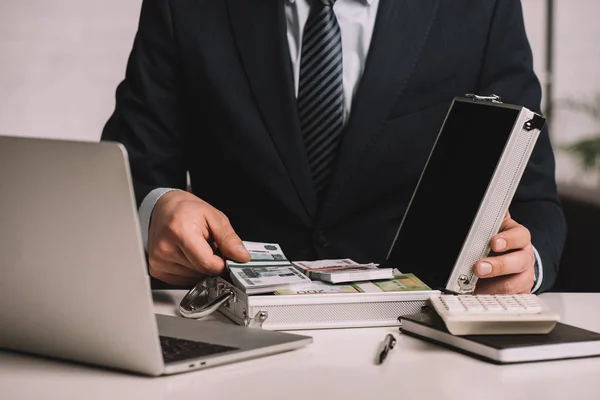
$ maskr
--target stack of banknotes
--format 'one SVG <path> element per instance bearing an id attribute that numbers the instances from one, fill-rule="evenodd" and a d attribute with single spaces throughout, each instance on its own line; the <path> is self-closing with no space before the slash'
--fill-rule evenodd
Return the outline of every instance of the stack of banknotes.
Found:
<path id="1" fill-rule="evenodd" d="M 228 259 L 227 266 L 233 284 L 248 294 L 305 295 L 309 294 L 360 293 L 367 293 L 432 290 L 412 273 L 402 273 L 397 270 L 378 269 L 376 264 L 360 264 L 349 259 L 310 261 L 289 261 L 280 246 L 275 243 L 262 243 L 245 241 L 244 245 L 251 254 L 251 260 L 246 263 L 238 263 Z M 332 274 L 338 281 L 344 283 L 332 283 Z"/>

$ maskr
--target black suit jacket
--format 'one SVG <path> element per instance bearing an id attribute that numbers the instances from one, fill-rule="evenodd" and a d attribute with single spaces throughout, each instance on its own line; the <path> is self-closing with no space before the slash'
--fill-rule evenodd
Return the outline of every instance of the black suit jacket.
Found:
<path id="1" fill-rule="evenodd" d="M 532 56 L 524 28 L 522 12 L 519 0 L 381 0 L 365 70 L 353 103 L 338 160 L 337 171 L 322 205 L 318 205 L 299 126 L 282 0 L 145 0 L 125 79 L 117 89 L 115 112 L 107 123 L 101 139 L 122 142 L 128 149 L 138 205 L 151 190 L 160 187 L 186 188 L 186 170 L 190 174 L 193 193 L 223 211 L 243 240 L 280 243 L 290 259 L 348 257 L 361 262 L 384 260 L 453 96 L 469 93 L 498 94 L 503 100 L 540 111 L 541 89 L 532 67 Z M 556 192 L 553 154 L 547 133 L 542 133 L 511 208 L 512 216 L 531 230 L 534 243 L 544 263 L 544 290 L 553 285 L 565 236 L 565 225 Z M 438 240 L 443 240 L 443 233 L 452 227 L 441 227 Z M 450 197 L 444 201 L 461 201 Z"/>

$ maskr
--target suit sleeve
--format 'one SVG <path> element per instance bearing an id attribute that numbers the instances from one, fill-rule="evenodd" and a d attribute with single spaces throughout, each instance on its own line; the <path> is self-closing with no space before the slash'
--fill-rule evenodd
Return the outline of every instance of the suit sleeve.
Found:
<path id="1" fill-rule="evenodd" d="M 547 291 L 555 283 L 566 234 L 566 226 L 561 206 L 558 198 L 555 177 L 555 160 L 547 128 L 545 128 L 539 138 L 510 208 L 511 216 L 530 230 L 533 244 L 539 253 L 542 263 L 544 277 L 539 292 Z M 480 94 L 499 94 L 505 102 L 524 106 L 535 112 L 540 112 L 541 88 L 533 69 L 532 53 L 525 30 L 521 4 L 519 0 L 496 0 L 496 6 L 488 36 L 488 43 L 477 89 Z"/>
<path id="2" fill-rule="evenodd" d="M 178 70 L 177 54 L 168 0 L 143 0 L 138 29 L 127 65 L 126 76 L 117 89 L 115 111 L 106 124 L 101 137 L 102 141 L 116 141 L 121 143 L 127 148 L 138 208 L 146 196 L 154 189 L 164 187 L 184 189 L 186 184 L 186 172 L 184 147 L 185 122 L 182 101 L 181 76 Z"/>

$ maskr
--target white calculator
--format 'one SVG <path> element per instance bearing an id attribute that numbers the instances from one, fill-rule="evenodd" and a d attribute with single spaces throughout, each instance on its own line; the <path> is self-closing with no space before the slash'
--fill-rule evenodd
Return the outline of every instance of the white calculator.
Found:
<path id="1" fill-rule="evenodd" d="M 485 335 L 508 334 L 542 334 L 549 333 L 554 327 L 559 319 L 559 315 L 548 308 L 539 297 L 533 294 L 511 295 L 462 295 L 443 294 L 431 296 L 430 301 L 432 306 L 442 319 L 450 333 L 454 335 Z"/>

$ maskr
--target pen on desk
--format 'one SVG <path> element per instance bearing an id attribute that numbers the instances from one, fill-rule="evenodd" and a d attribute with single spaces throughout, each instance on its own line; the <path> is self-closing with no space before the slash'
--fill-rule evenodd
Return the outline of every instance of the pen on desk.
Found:
<path id="1" fill-rule="evenodd" d="M 379 365 L 383 364 L 388 355 L 389 351 L 391 351 L 395 346 L 397 341 L 393 334 L 387 334 L 380 347 L 377 356 L 376 363 Z"/>

